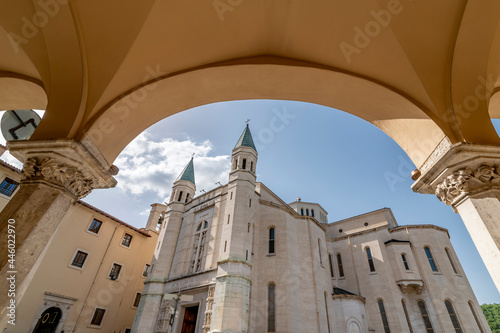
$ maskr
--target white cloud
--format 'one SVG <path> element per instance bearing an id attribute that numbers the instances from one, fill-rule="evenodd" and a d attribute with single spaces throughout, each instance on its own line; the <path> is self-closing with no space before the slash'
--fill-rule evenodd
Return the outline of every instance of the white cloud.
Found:
<path id="1" fill-rule="evenodd" d="M 213 148 L 211 142 L 207 140 L 201 143 L 197 143 L 190 140 L 179 141 L 168 138 L 157 141 L 153 141 L 150 134 L 146 131 L 141 134 L 128 145 L 113 163 L 121 169 L 116 177 L 118 183 L 117 187 L 123 191 L 138 196 L 155 193 L 159 200 L 167 201 L 171 190 L 172 184 L 189 161 L 192 153 L 195 153 L 194 164 L 197 191 L 203 189 L 208 190 L 216 187 L 215 183 L 219 181 L 223 183 L 227 182 L 230 164 L 230 155 L 208 156 Z"/>

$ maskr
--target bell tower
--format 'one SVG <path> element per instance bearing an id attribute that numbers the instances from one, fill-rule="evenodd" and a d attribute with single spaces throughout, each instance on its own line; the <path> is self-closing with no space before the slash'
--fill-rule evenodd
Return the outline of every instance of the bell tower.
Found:
<path id="1" fill-rule="evenodd" d="M 256 185 L 256 175 L 257 153 L 248 124 L 247 124 L 232 152 L 232 162 L 229 177 L 227 202 L 224 214 L 220 253 L 217 264 L 217 272 L 211 326 L 211 332 L 248 332 L 248 320 L 250 301 L 252 258 L 253 230 L 257 217 L 258 196 L 255 191 Z"/>
<path id="2" fill-rule="evenodd" d="M 176 243 L 178 239 L 185 210 L 186 204 L 190 202 L 194 196 L 196 190 L 194 172 L 193 157 L 191 159 L 174 183 L 172 189 L 172 193 L 164 214 L 157 247 L 154 253 L 151 265 L 151 271 L 144 283 L 145 285 L 136 314 L 132 330 L 134 332 L 154 332 L 156 322 L 161 305 L 165 288 L 165 282 L 170 274 L 170 270 L 174 256 Z M 157 221 L 160 215 L 158 214 L 152 217 Z"/>

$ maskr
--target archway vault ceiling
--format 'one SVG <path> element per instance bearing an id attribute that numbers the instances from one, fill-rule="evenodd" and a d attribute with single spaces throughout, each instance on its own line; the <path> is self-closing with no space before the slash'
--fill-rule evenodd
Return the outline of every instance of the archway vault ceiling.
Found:
<path id="1" fill-rule="evenodd" d="M 22 0 L 14 1 L 1 0 L 5 9 L 0 14 L 0 107 L 5 109 L 22 107 L 47 108 L 47 113 L 32 139 L 69 138 L 92 140 L 110 163 L 129 140 L 152 123 L 169 115 L 200 104 L 227 100 L 260 98 L 300 100 L 338 108 L 372 122 L 394 138 L 418 165 L 445 135 L 453 142 L 500 144 L 489 117 L 500 117 L 500 27 L 500 2 L 493 0 L 458 0 L 424 1 L 400 0 L 327 1 L 245 0 L 171 1 Z M 105 133 L 103 121 L 113 133 L 115 148 L 96 142 L 99 132 Z"/>

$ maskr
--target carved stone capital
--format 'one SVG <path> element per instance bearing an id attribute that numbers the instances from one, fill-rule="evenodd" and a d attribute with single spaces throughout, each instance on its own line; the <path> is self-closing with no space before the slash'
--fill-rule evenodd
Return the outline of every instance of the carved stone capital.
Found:
<path id="1" fill-rule="evenodd" d="M 443 182 L 437 185 L 435 193 L 438 198 L 447 205 L 451 205 L 460 197 L 479 190 L 492 188 L 492 187 L 500 185 L 500 166 L 482 164 L 479 168 L 473 170 L 469 167 L 468 167 L 457 170 L 443 180 Z"/>
<path id="2" fill-rule="evenodd" d="M 102 164 L 102 159 L 98 159 L 92 154 L 78 141 L 68 139 L 66 140 L 30 141 L 16 141 L 8 142 L 8 148 L 12 154 L 24 162 L 22 173 L 22 182 L 29 183 L 38 182 L 42 182 L 58 188 L 62 188 L 78 199 L 82 198 L 91 192 L 95 188 L 107 188 L 116 186 L 116 180 L 112 177 L 116 172 L 116 167 Z"/>
<path id="3" fill-rule="evenodd" d="M 460 143 L 448 146 L 444 152 L 440 146 L 440 157 L 428 162 L 430 163 L 420 170 L 424 170 L 412 186 L 413 191 L 420 193 L 434 194 L 445 204 L 454 206 L 469 195 L 492 189 L 500 189 L 500 146 L 487 146 Z"/>

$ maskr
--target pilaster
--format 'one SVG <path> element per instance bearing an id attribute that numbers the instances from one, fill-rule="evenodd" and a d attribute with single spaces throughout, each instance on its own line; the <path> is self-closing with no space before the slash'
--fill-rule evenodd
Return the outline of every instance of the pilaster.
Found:
<path id="1" fill-rule="evenodd" d="M 411 187 L 415 192 L 422 193 L 434 194 L 444 203 L 451 206 L 455 212 L 459 213 L 473 240 L 496 286 L 500 291 L 500 154 L 500 147 L 494 146 L 475 145 L 462 143 L 450 145 L 447 141 L 443 141 L 422 167 L 419 176 Z"/>

